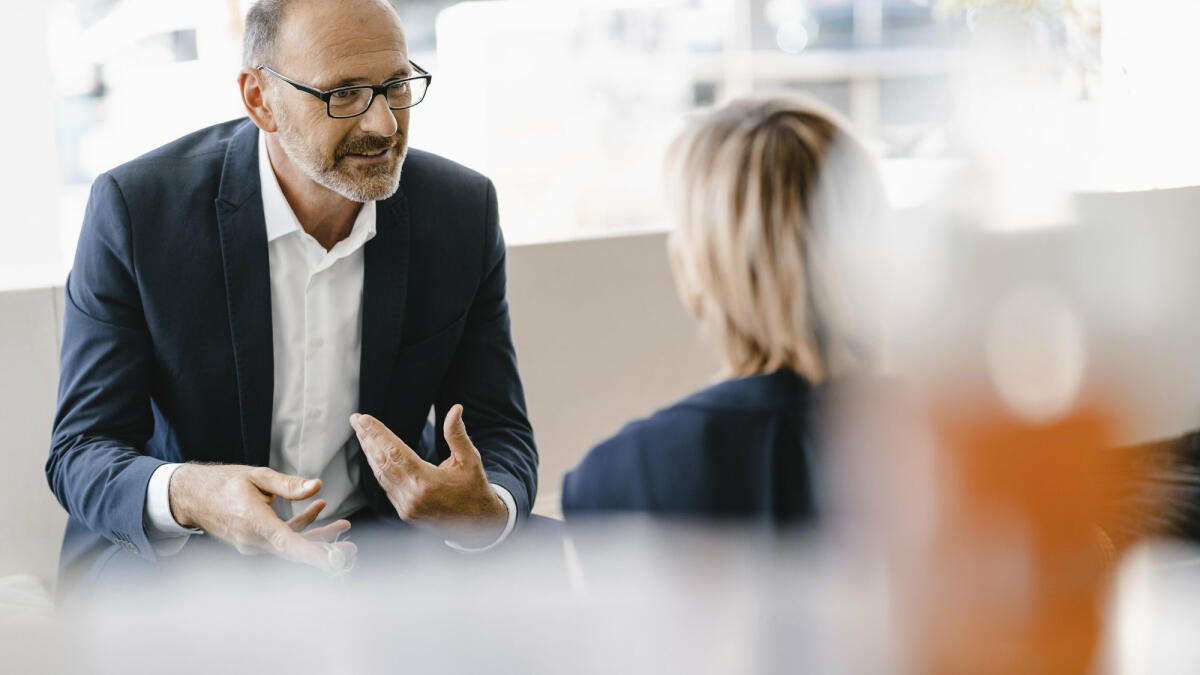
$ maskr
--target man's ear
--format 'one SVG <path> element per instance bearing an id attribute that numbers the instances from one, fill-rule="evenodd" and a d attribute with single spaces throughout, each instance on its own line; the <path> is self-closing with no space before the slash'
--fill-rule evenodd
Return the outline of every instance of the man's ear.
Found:
<path id="1" fill-rule="evenodd" d="M 238 82 L 243 103 L 249 117 L 262 131 L 270 133 L 276 132 L 278 127 L 269 103 L 262 71 L 255 69 L 244 67 L 238 73 Z"/>

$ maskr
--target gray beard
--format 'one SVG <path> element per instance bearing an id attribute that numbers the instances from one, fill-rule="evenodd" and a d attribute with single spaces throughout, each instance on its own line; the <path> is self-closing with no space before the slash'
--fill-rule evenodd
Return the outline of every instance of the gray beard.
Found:
<path id="1" fill-rule="evenodd" d="M 407 156 L 407 145 L 403 150 L 394 168 L 371 170 L 361 177 L 353 177 L 340 172 L 335 168 L 324 169 L 317 159 L 311 156 L 309 149 L 290 125 L 280 124 L 278 139 L 281 146 L 292 160 L 309 179 L 349 200 L 361 203 L 382 200 L 392 196 L 398 190 L 404 162 Z"/>

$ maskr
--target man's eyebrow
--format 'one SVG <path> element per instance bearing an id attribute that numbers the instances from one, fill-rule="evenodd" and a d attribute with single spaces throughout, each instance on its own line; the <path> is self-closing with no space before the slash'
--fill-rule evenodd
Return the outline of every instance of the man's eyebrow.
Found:
<path id="1" fill-rule="evenodd" d="M 360 77 L 354 78 L 345 78 L 325 89 L 336 89 L 342 87 L 371 83 L 367 78 Z M 382 81 L 386 82 L 411 76 L 412 72 L 409 68 L 404 68 L 396 71 Z"/>

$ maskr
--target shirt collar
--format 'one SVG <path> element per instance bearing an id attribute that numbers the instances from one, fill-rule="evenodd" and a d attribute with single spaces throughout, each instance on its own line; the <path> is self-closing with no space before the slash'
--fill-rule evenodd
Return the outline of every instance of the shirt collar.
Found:
<path id="1" fill-rule="evenodd" d="M 271 242 L 292 232 L 303 231 L 294 212 L 285 197 L 269 159 L 264 131 L 258 130 L 258 153 L 259 173 L 267 240 Z M 358 213 L 350 234 L 329 252 L 348 249 L 352 250 L 373 238 L 376 232 L 376 203 L 372 201 L 363 204 Z"/>

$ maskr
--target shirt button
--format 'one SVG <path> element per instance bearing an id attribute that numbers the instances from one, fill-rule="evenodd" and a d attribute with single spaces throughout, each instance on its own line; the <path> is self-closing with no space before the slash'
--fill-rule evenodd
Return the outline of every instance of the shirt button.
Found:
<path id="1" fill-rule="evenodd" d="M 323 338 L 315 338 L 310 341 L 309 345 L 310 349 L 316 350 L 323 346 L 324 342 Z"/>
<path id="2" fill-rule="evenodd" d="M 323 412 L 319 409 L 313 409 L 308 412 L 308 418 L 311 420 L 316 420 L 320 418 Z"/>

